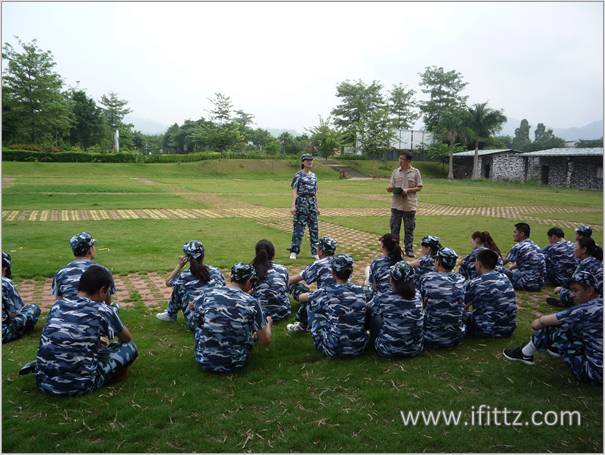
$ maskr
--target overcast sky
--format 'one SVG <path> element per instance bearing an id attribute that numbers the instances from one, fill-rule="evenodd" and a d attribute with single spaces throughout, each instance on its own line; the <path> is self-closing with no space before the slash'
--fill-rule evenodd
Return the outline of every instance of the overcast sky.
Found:
<path id="1" fill-rule="evenodd" d="M 155 3 L 2 3 L 2 40 L 15 43 L 14 34 L 27 41 L 37 38 L 41 48 L 53 51 L 59 73 L 72 85 L 77 81 L 96 99 L 111 90 L 128 100 L 135 116 L 169 124 L 205 115 L 209 97 L 218 90 L 230 96 L 235 106 L 255 115 L 257 126 L 301 130 L 317 123 L 318 115 L 326 116 L 337 103 L 334 87 L 345 79 L 380 80 L 387 88 L 398 82 L 418 90 L 419 74 L 429 64 L 460 71 L 469 84 L 466 90 L 471 102 L 489 101 L 490 106 L 504 110 L 506 116 L 541 121 L 552 127 L 580 126 L 603 118 L 603 3 L 585 3 Z"/>

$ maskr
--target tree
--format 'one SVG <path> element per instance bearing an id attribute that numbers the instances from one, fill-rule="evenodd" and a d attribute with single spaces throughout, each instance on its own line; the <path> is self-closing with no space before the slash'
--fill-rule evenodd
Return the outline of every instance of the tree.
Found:
<path id="1" fill-rule="evenodd" d="M 263 149 L 270 142 L 272 138 L 271 134 L 266 130 L 261 128 L 257 128 L 252 130 L 248 139 L 251 141 L 254 146 L 260 148 L 258 149 Z"/>
<path id="2" fill-rule="evenodd" d="M 531 140 L 529 136 L 530 130 L 531 127 L 526 119 L 523 119 L 520 124 L 519 128 L 515 128 L 515 135 L 513 139 L 512 146 L 513 149 L 523 151 L 528 151 L 531 144 Z"/>
<path id="3" fill-rule="evenodd" d="M 425 126 L 427 130 L 437 134 L 440 128 L 442 114 L 453 108 L 464 106 L 468 97 L 460 94 L 467 84 L 463 79 L 462 74 L 454 70 L 445 71 L 443 67 L 430 66 L 432 67 L 426 67 L 424 72 L 420 73 L 421 79 L 420 85 L 423 93 L 429 95 L 429 100 L 420 102 L 420 110 L 423 116 Z"/>
<path id="4" fill-rule="evenodd" d="M 587 140 L 580 139 L 576 144 L 576 148 L 586 148 L 603 147 L 603 137 L 599 139 Z"/>
<path id="5" fill-rule="evenodd" d="M 324 119 L 319 115 L 319 125 L 313 127 L 308 130 L 310 134 L 311 140 L 314 146 L 318 151 L 320 155 L 327 159 L 328 158 L 333 155 L 335 150 L 342 146 L 343 140 L 343 134 L 339 132 L 331 126 L 331 117 Z"/>
<path id="6" fill-rule="evenodd" d="M 378 157 L 383 156 L 385 152 L 391 149 L 391 143 L 394 138 L 395 133 L 393 129 L 388 109 L 385 107 L 374 109 L 367 113 L 360 123 L 359 128 L 359 140 L 363 153 L 371 157 Z"/>
<path id="7" fill-rule="evenodd" d="M 120 145 L 123 149 L 128 149 L 132 148 L 133 133 L 132 129 L 135 125 L 124 122 L 124 117 L 133 111 L 127 107 L 128 101 L 120 99 L 116 93 L 111 92 L 107 95 L 102 95 L 101 98 L 100 103 L 103 107 L 104 115 L 110 128 L 112 138 L 116 129 L 119 131 Z"/>
<path id="8" fill-rule="evenodd" d="M 68 136 L 72 120 L 68 97 L 62 91 L 63 81 L 60 75 L 53 70 L 56 64 L 50 51 L 44 51 L 39 48 L 36 40 L 27 43 L 17 40 L 23 51 L 19 52 L 8 43 L 3 46 L 3 57 L 5 61 L 2 85 L 3 91 L 3 130 L 9 139 L 28 141 L 35 145 L 44 142 L 50 142 L 56 145 Z"/>
<path id="9" fill-rule="evenodd" d="M 73 89 L 70 94 L 73 117 L 73 121 L 70 132 L 70 141 L 72 145 L 78 145 L 81 149 L 86 150 L 90 147 L 100 142 L 104 130 L 102 110 L 98 107 L 93 99 L 87 96 L 85 90 Z"/>
<path id="10" fill-rule="evenodd" d="M 227 96 L 219 92 L 215 93 L 213 98 L 209 98 L 209 100 L 212 105 L 208 112 L 209 112 L 212 120 L 220 124 L 228 123 L 231 119 L 231 115 L 233 110 L 233 105 L 229 96 Z"/>
<path id="11" fill-rule="evenodd" d="M 538 124 L 534 133 L 535 137 L 534 142 L 530 145 L 529 150 L 532 151 L 548 149 L 553 148 L 563 147 L 565 143 L 564 139 L 555 136 L 552 129 L 547 129 L 543 123 L 538 123 Z"/>
<path id="12" fill-rule="evenodd" d="M 398 131 L 398 148 L 401 149 L 401 129 L 409 129 L 419 117 L 419 113 L 414 110 L 416 104 L 413 98 L 415 91 L 413 90 L 408 90 L 401 84 L 393 85 L 393 89 L 389 92 L 388 106 L 391 123 L 393 128 Z"/>
<path id="13" fill-rule="evenodd" d="M 467 142 L 470 135 L 472 134 L 468 127 L 468 110 L 457 105 L 450 107 L 442 113 L 438 127 L 437 136 L 442 141 L 447 143 L 447 154 L 449 155 L 448 176 L 450 180 L 454 178 L 453 171 L 453 153 L 457 150 L 456 146 L 458 142 Z M 439 155 L 444 149 L 435 147 L 429 149 L 428 154 Z"/>
<path id="14" fill-rule="evenodd" d="M 283 132 L 278 138 L 279 142 L 281 146 L 282 153 L 286 153 L 287 149 L 292 146 L 294 138 L 293 137 L 289 132 Z"/>
<path id="15" fill-rule="evenodd" d="M 471 107 L 467 108 L 468 115 L 467 120 L 467 126 L 471 132 L 474 141 L 475 151 L 473 165 L 473 179 L 479 179 L 480 175 L 478 163 L 478 157 L 479 143 L 488 139 L 502 128 L 502 124 L 506 121 L 506 116 L 500 111 L 489 108 L 486 103 L 478 103 Z"/>

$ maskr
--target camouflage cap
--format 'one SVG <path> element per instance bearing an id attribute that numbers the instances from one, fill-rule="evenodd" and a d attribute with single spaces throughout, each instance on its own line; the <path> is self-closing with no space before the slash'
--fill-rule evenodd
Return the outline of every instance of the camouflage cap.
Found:
<path id="1" fill-rule="evenodd" d="M 591 287 L 597 290 L 597 283 L 596 279 L 592 273 L 585 271 L 580 271 L 573 274 L 570 283 L 577 283 L 584 286 Z"/>
<path id="2" fill-rule="evenodd" d="M 402 260 L 394 265 L 390 269 L 390 275 L 393 280 L 400 282 L 405 282 L 414 281 L 415 277 L 415 272 L 413 268 L 406 262 Z"/>
<path id="3" fill-rule="evenodd" d="M 446 247 L 438 249 L 437 255 L 440 259 L 442 264 L 445 268 L 452 269 L 455 267 L 458 256 L 456 252 L 452 249 Z"/>
<path id="4" fill-rule="evenodd" d="M 580 225 L 582 226 L 578 226 L 575 230 L 575 232 L 585 236 L 591 236 L 592 234 L 592 229 L 590 226 L 586 225 Z"/>
<path id="5" fill-rule="evenodd" d="M 240 262 L 233 265 L 231 269 L 231 280 L 238 282 L 247 280 L 255 278 L 256 276 L 255 268 L 250 264 Z"/>
<path id="6" fill-rule="evenodd" d="M 3 251 L 2 254 L 2 266 L 3 268 L 12 266 L 11 265 L 12 261 L 11 255 L 8 253 Z"/>
<path id="7" fill-rule="evenodd" d="M 311 154 L 306 153 L 301 156 L 301 162 L 307 160 L 313 160 L 313 155 Z"/>
<path id="8" fill-rule="evenodd" d="M 193 240 L 188 242 L 183 245 L 183 251 L 186 256 L 191 259 L 198 259 L 204 257 L 205 251 L 203 244 L 197 240 Z"/>
<path id="9" fill-rule="evenodd" d="M 318 247 L 322 249 L 327 255 L 333 255 L 335 252 L 337 245 L 337 244 L 336 240 L 330 237 L 326 236 L 322 237 L 318 240 Z"/>
<path id="10" fill-rule="evenodd" d="M 72 236 L 69 242 L 74 255 L 77 256 L 82 256 L 86 254 L 87 250 L 95 244 L 96 240 L 92 237 L 90 233 L 84 231 L 78 234 Z"/>
<path id="11" fill-rule="evenodd" d="M 343 255 L 338 255 L 333 258 L 331 265 L 331 269 L 336 272 L 340 272 L 348 269 L 351 270 L 353 269 L 354 262 L 352 257 L 348 255 L 342 254 Z"/>
<path id="12" fill-rule="evenodd" d="M 431 235 L 426 235 L 428 236 L 423 237 L 421 241 L 421 245 L 425 246 L 429 246 L 433 248 L 440 248 L 441 246 L 439 237 Z"/>

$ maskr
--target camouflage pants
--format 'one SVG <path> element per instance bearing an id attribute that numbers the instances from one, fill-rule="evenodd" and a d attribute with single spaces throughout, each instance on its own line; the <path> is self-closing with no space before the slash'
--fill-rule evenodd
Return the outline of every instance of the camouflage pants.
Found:
<path id="1" fill-rule="evenodd" d="M 404 225 L 404 237 L 405 253 L 413 253 L 413 246 L 415 223 L 415 211 L 402 211 L 392 208 L 391 213 L 390 224 L 391 234 L 396 235 L 399 239 L 400 235 L 402 220 Z"/>
<path id="2" fill-rule="evenodd" d="M 319 234 L 316 197 L 311 197 L 300 196 L 296 198 L 295 207 L 295 213 L 293 219 L 293 228 L 292 241 L 290 251 L 296 254 L 300 254 L 300 247 L 306 226 L 308 226 L 310 239 L 311 255 L 316 255 Z"/>
<path id="3" fill-rule="evenodd" d="M 106 348 L 100 350 L 98 354 L 98 373 L 96 387 L 101 387 L 107 384 L 119 372 L 133 363 L 136 359 L 138 355 L 138 351 L 136 345 L 132 342 L 113 344 Z"/>
<path id="4" fill-rule="evenodd" d="M 540 351 L 544 351 L 550 349 L 559 353 L 574 375 L 581 381 L 598 384 L 602 384 L 602 377 L 603 373 L 602 368 L 597 367 L 587 359 L 584 343 L 563 323 L 559 326 L 551 326 L 538 330 L 534 331 L 531 340 L 535 347 Z"/>
<path id="5" fill-rule="evenodd" d="M 296 321 L 300 322 L 301 326 L 307 327 L 308 323 L 307 304 L 305 303 L 299 303 L 296 315 Z M 300 294 L 307 293 L 311 291 L 308 287 L 300 283 L 290 285 L 290 292 L 297 301 Z"/>
<path id="6" fill-rule="evenodd" d="M 193 331 L 194 330 L 193 323 L 193 311 L 189 308 L 189 304 L 190 300 L 185 290 L 182 286 L 176 285 L 173 289 L 171 296 L 168 303 L 167 312 L 171 317 L 176 317 L 179 311 L 182 311 L 189 329 Z"/>
<path id="7" fill-rule="evenodd" d="M 522 290 L 532 292 L 540 291 L 544 286 L 544 280 L 532 274 L 532 275 L 526 273 L 518 270 L 514 270 L 509 278 L 515 290 Z"/>
<path id="8" fill-rule="evenodd" d="M 24 335 L 24 333 L 33 329 L 40 315 L 41 310 L 37 305 L 33 304 L 23 306 L 15 317 L 7 319 L 2 325 L 2 342 L 4 343 L 16 340 Z"/>

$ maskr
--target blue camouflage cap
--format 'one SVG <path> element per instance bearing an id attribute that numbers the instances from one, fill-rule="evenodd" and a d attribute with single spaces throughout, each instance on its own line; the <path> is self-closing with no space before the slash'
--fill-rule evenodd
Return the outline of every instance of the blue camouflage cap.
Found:
<path id="1" fill-rule="evenodd" d="M 330 237 L 326 236 L 322 237 L 318 240 L 318 247 L 322 249 L 327 255 L 333 255 L 335 252 L 337 245 L 337 244 L 336 240 Z"/>
<path id="2" fill-rule="evenodd" d="M 440 241 L 439 237 L 431 235 L 426 235 L 428 236 L 423 237 L 421 241 L 421 245 L 425 246 L 429 246 L 437 249 L 441 247 Z"/>
<path id="3" fill-rule="evenodd" d="M 405 282 L 414 281 L 416 273 L 414 269 L 406 262 L 402 260 L 394 265 L 390 269 L 390 275 L 393 280 L 400 282 Z"/>
<path id="4" fill-rule="evenodd" d="M 90 233 L 84 231 L 78 234 L 72 236 L 69 242 L 74 255 L 77 256 L 82 256 L 86 253 L 88 249 L 96 243 L 96 240 L 92 237 Z"/>
<path id="5" fill-rule="evenodd" d="M 313 160 L 313 155 L 311 154 L 306 153 L 301 156 L 301 162 L 307 160 Z"/>
<path id="6" fill-rule="evenodd" d="M 589 272 L 585 271 L 580 271 L 573 274 L 570 283 L 577 283 L 584 286 L 589 287 L 593 287 L 591 288 L 597 289 L 597 281 L 593 274 Z"/>
<path id="7" fill-rule="evenodd" d="M 193 240 L 188 242 L 183 245 L 183 251 L 186 256 L 191 259 L 198 259 L 204 257 L 205 251 L 203 244 L 197 240 Z"/>
<path id="8" fill-rule="evenodd" d="M 453 269 L 455 267 L 458 256 L 454 250 L 450 248 L 445 247 L 439 249 L 437 253 L 437 257 L 439 257 L 443 266 L 449 269 Z"/>
<path id="9" fill-rule="evenodd" d="M 343 255 L 338 255 L 333 258 L 331 265 L 331 269 L 336 272 L 340 272 L 348 269 L 352 271 L 354 262 L 352 257 L 348 255 L 342 254 Z"/>
<path id="10" fill-rule="evenodd" d="M 582 226 L 578 226 L 575 230 L 575 232 L 585 236 L 591 236 L 592 232 L 592 228 L 590 226 L 586 225 L 580 225 Z"/>
<path id="11" fill-rule="evenodd" d="M 12 259 L 10 254 L 6 252 L 3 251 L 2 254 L 2 266 L 3 268 L 8 267 L 10 268 L 11 267 Z"/>
<path id="12" fill-rule="evenodd" d="M 231 280 L 238 282 L 247 280 L 255 278 L 256 276 L 255 268 L 250 264 L 240 262 L 233 265 L 231 269 Z"/>

